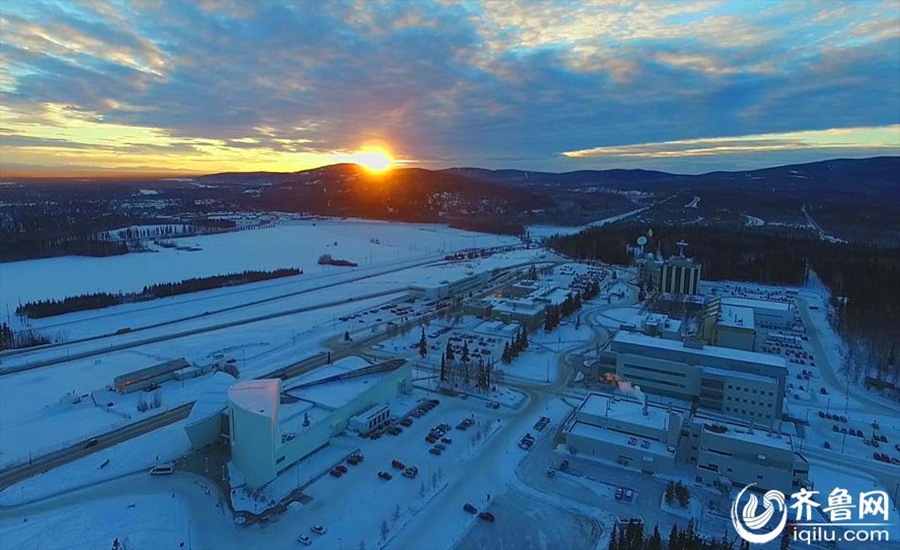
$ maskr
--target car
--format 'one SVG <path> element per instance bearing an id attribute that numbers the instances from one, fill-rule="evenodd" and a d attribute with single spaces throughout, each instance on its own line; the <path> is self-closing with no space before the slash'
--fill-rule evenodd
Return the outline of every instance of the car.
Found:
<path id="1" fill-rule="evenodd" d="M 896 443 L 898 444 L 895 444 L 895 448 L 899 453 L 900 451 L 900 443 Z"/>
<path id="2" fill-rule="evenodd" d="M 438 450 L 444 451 L 446 450 L 446 446 L 443 444 L 439 443 L 435 445 L 435 448 L 440 449 Z"/>
<path id="3" fill-rule="evenodd" d="M 447 437 L 443 437 L 439 440 L 443 443 L 446 444 L 450 444 L 452 443 L 452 439 Z"/>
<path id="4" fill-rule="evenodd" d="M 400 434 L 401 432 L 402 434 L 402 428 L 401 428 L 397 426 L 391 426 L 391 427 L 387 429 L 387 433 L 388 433 L 395 436 Z"/>
<path id="5" fill-rule="evenodd" d="M 873 438 L 871 442 L 872 446 L 876 448 L 880 448 L 880 444 L 878 440 Z"/>
<path id="6" fill-rule="evenodd" d="M 632 490 L 630 489 L 625 489 L 624 494 L 624 500 L 628 502 L 630 502 L 633 500 L 634 494 Z"/>
<path id="7" fill-rule="evenodd" d="M 823 447 L 826 449 L 831 449 L 831 446 L 829 442 L 827 441 L 826 440 L 823 444 Z"/>
<path id="8" fill-rule="evenodd" d="M 821 387 L 820 389 L 820 393 L 823 395 L 827 395 L 828 393 L 827 389 L 825 387 Z"/>
<path id="9" fill-rule="evenodd" d="M 300 543 L 304 545 L 309 546 L 313 543 L 310 537 L 306 535 L 300 534 L 302 535 L 298 535 L 297 540 Z"/>
<path id="10" fill-rule="evenodd" d="M 547 468 L 546 473 L 547 477 L 554 477 L 556 470 L 551 466 Z"/>
<path id="11" fill-rule="evenodd" d="M 417 418 L 421 418 L 424 414 L 423 410 L 417 409 L 410 414 L 414 417 Z"/>
<path id="12" fill-rule="evenodd" d="M 429 449 L 429 453 L 434 455 L 439 456 L 443 453 L 442 452 L 439 448 L 433 447 Z"/>
<path id="13" fill-rule="evenodd" d="M 615 491 L 615 500 L 621 500 L 624 496 L 624 489 L 620 487 L 617 487 Z"/>
<path id="14" fill-rule="evenodd" d="M 412 466 L 405 469 L 403 473 L 404 476 L 413 479 L 417 476 L 418 471 L 417 467 Z"/>
<path id="15" fill-rule="evenodd" d="M 463 509 L 467 512 L 471 514 L 477 514 L 478 512 L 477 508 L 471 504 L 469 503 L 465 503 Z"/>
<path id="16" fill-rule="evenodd" d="M 559 467 L 560 472 L 561 471 L 567 471 L 569 466 L 569 462 L 567 459 L 562 461 Z"/>
<path id="17" fill-rule="evenodd" d="M 324 535 L 326 532 L 326 528 L 323 526 L 319 524 L 315 524 L 311 526 L 311 531 L 319 535 Z"/>
<path id="18" fill-rule="evenodd" d="M 866 438 L 864 438 L 863 441 L 864 444 L 868 446 L 870 446 L 872 445 L 872 441 L 870 439 Z"/>
<path id="19" fill-rule="evenodd" d="M 890 460 L 892 464 L 896 465 L 900 465 L 900 458 L 894 457 L 893 456 Z"/>
<path id="20" fill-rule="evenodd" d="M 429 434 L 429 435 L 425 437 L 425 439 L 428 443 L 433 444 L 437 442 L 438 440 L 439 439 L 432 434 Z"/>
<path id="21" fill-rule="evenodd" d="M 398 470 L 404 470 L 406 467 L 403 463 L 397 460 L 392 460 L 391 465 L 394 468 Z"/>
<path id="22" fill-rule="evenodd" d="M 346 466 L 342 465 L 338 465 L 334 467 L 336 468 L 335 469 L 340 471 L 343 474 L 348 472 L 348 470 Z"/>
<path id="23" fill-rule="evenodd" d="M 411 426 L 413 422 L 411 418 L 404 418 L 404 419 L 400 421 L 400 424 L 407 427 Z"/>
<path id="24" fill-rule="evenodd" d="M 482 512 L 478 514 L 479 519 L 481 519 L 488 522 L 493 522 L 495 521 L 495 517 L 492 513 L 488 512 Z"/>
<path id="25" fill-rule="evenodd" d="M 818 414 L 820 418 L 825 418 L 825 413 L 823 411 L 819 411 Z"/>
<path id="26" fill-rule="evenodd" d="M 344 472 L 342 472 L 336 468 L 334 468 L 329 472 L 331 476 L 338 478 L 342 476 Z"/>
<path id="27" fill-rule="evenodd" d="M 458 424 L 457 423 L 456 429 L 459 430 L 463 431 L 467 430 L 468 426 L 468 424 L 462 422 Z"/>
<path id="28" fill-rule="evenodd" d="M 84 446 L 85 449 L 90 448 L 96 446 L 99 442 L 97 438 L 92 438 L 85 443 Z"/>
<path id="29" fill-rule="evenodd" d="M 378 473 L 378 477 L 383 480 L 388 481 L 392 479 L 392 475 L 388 472 L 383 471 L 379 471 Z"/>

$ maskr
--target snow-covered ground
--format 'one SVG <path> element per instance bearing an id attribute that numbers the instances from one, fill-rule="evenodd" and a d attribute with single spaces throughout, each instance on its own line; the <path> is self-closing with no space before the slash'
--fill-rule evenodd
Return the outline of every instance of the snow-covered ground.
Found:
<path id="1" fill-rule="evenodd" d="M 302 269 L 305 273 L 338 272 L 345 268 L 317 265 L 318 257 L 323 254 L 355 262 L 364 267 L 389 261 L 447 253 L 463 249 L 518 244 L 515 238 L 462 231 L 435 224 L 407 224 L 354 220 L 306 220 L 257 230 L 173 239 L 178 245 L 200 248 L 196 253 L 159 247 L 155 252 L 99 258 L 71 256 L 0 264 L 0 311 L 13 310 L 19 303 L 39 299 L 56 299 L 91 292 L 135 292 L 150 284 L 249 270 L 267 270 L 290 267 Z"/>
<path id="2" fill-rule="evenodd" d="M 556 235 L 564 235 L 575 234 L 589 228 L 602 227 L 628 218 L 638 214 L 648 209 L 648 207 L 642 207 L 627 212 L 592 222 L 588 224 L 577 226 L 535 225 L 527 226 L 528 233 L 531 238 L 538 240 Z"/>

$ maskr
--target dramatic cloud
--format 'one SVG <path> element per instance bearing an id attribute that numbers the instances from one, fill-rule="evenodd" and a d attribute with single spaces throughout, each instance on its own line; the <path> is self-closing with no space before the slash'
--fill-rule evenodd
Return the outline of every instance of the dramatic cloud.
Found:
<path id="1" fill-rule="evenodd" d="M 900 152 L 900 5 L 893 0 L 838 3 L 730 1 L 662 2 L 613 1 L 547 2 L 500 0 L 388 2 L 357 0 L 327 2 L 114 0 L 103 2 L 38 0 L 0 2 L 0 156 L 6 170 L 27 166 L 29 170 L 297 170 L 343 159 L 369 142 L 384 143 L 406 163 L 432 167 L 462 165 L 557 170 L 618 166 L 638 166 L 694 172 L 820 159 L 839 154 L 859 157 Z M 828 141 L 839 129 L 848 129 L 842 143 Z"/>

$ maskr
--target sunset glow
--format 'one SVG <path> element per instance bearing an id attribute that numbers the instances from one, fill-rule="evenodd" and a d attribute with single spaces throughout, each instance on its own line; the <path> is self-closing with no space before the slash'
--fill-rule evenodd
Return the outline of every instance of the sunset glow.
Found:
<path id="1" fill-rule="evenodd" d="M 362 166 L 370 171 L 378 173 L 383 172 L 391 168 L 394 164 L 394 160 L 388 151 L 382 148 L 366 148 L 346 156 L 346 161 Z"/>

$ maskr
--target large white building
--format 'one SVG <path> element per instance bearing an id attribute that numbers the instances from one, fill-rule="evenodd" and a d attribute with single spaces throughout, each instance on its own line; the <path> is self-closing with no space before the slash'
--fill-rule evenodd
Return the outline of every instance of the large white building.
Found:
<path id="1" fill-rule="evenodd" d="M 721 488 L 754 484 L 763 489 L 778 489 L 789 493 L 807 483 L 809 466 L 804 456 L 795 450 L 792 438 L 774 431 L 754 429 L 750 424 L 731 421 L 713 414 L 698 413 L 693 415 L 688 411 L 626 397 L 589 394 L 565 425 L 565 444 L 568 451 L 578 456 L 589 456 L 648 474 L 671 475 L 678 464 L 696 465 L 695 482 Z"/>
<path id="2" fill-rule="evenodd" d="M 721 302 L 722 307 L 727 306 L 744 308 L 748 308 L 752 310 L 754 316 L 755 324 L 762 328 L 790 328 L 793 323 L 794 317 L 794 310 L 790 304 L 786 302 L 780 302 L 734 297 L 722 297 Z"/>
<path id="3" fill-rule="evenodd" d="M 695 341 L 679 341 L 660 338 L 623 330 L 618 332 L 611 341 L 610 350 L 616 354 L 616 373 L 619 378 L 641 387 L 643 391 L 689 400 L 699 406 L 741 417 L 763 425 L 769 425 L 781 418 L 787 369 L 785 359 L 777 356 L 749 351 L 708 345 Z"/>

